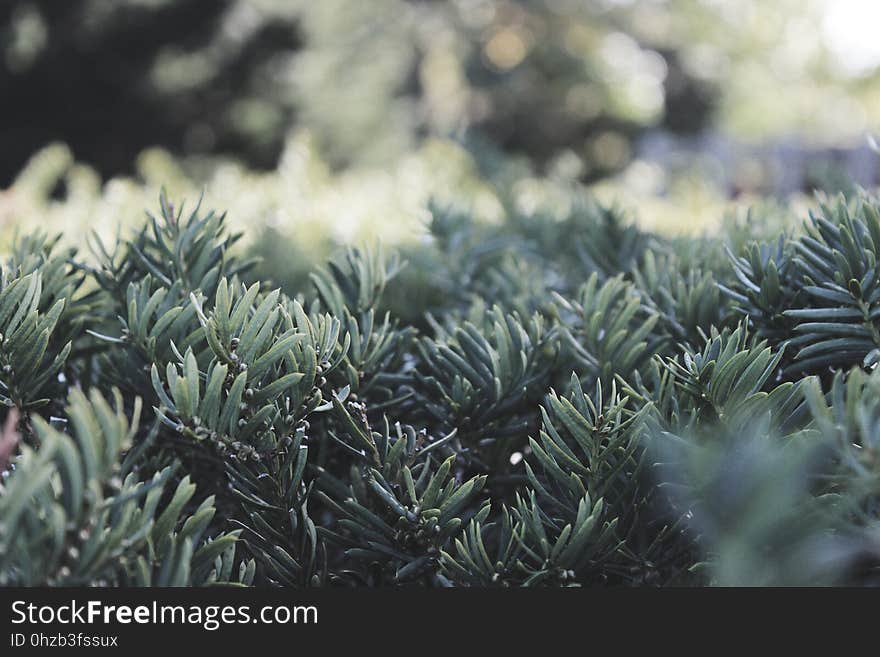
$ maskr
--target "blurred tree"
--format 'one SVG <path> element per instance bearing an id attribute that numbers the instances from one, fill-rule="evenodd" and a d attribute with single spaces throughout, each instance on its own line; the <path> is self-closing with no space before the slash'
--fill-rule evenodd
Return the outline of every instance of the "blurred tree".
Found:
<path id="1" fill-rule="evenodd" d="M 739 138 L 756 139 L 793 134 L 839 142 L 858 136 L 878 116 L 880 79 L 875 65 L 849 71 L 846 55 L 834 50 L 850 28 L 827 29 L 831 0 L 781 0 L 777 2 L 700 0 L 450 0 L 446 2 L 423 0 L 91 0 L 6 0 L 0 7 L 0 133 L 6 151 L 0 170 L 0 185 L 6 184 L 34 151 L 53 139 L 68 142 L 77 158 L 93 164 L 105 175 L 129 171 L 136 154 L 149 145 L 164 146 L 177 155 L 232 154 L 255 168 L 274 168 L 291 130 L 306 131 L 332 168 L 354 165 L 385 166 L 413 150 L 426 137 L 443 137 L 465 144 L 487 162 L 496 154 L 524 155 L 540 168 L 551 171 L 560 158 L 577 163 L 579 178 L 590 180 L 618 171 L 632 159 L 634 137 L 654 127 L 682 136 L 715 128 Z"/>
<path id="2" fill-rule="evenodd" d="M 34 150 L 53 140 L 67 141 L 77 157 L 93 164 L 104 176 L 129 170 L 138 151 L 159 144 L 178 154 L 230 153 L 259 168 L 274 167 L 292 123 L 309 130 L 332 166 L 389 161 L 404 153 L 426 134 L 458 138 L 528 156 L 541 165 L 568 148 L 591 164 L 593 175 L 617 169 L 627 161 L 630 137 L 662 116 L 664 59 L 625 35 L 625 20 L 604 6 L 542 0 L 433 2 L 393 0 L 359 3 L 348 0 L 306 1 L 103 0 L 10 0 L 0 10 L 3 56 L 0 60 L 0 96 L 13 100 L 0 108 L 0 134 L 8 150 L 0 169 L 0 181 L 8 182 Z M 618 82 L 633 73 L 636 77 L 624 86 Z"/>
<path id="3" fill-rule="evenodd" d="M 236 153 L 256 166 L 273 167 L 283 145 L 280 136 L 291 118 L 291 103 L 273 102 L 273 85 L 269 73 L 274 55 L 297 47 L 298 39 L 292 22 L 270 22 L 233 0 L 125 0 L 109 2 L 102 0 L 12 0 L 0 4 L 0 99 L 0 143 L 4 143 L 4 157 L 0 165 L 0 184 L 8 182 L 35 150 L 53 139 L 68 142 L 77 157 L 91 163 L 104 175 L 130 171 L 137 154 L 147 146 L 163 145 L 178 153 L 219 152 Z"/>

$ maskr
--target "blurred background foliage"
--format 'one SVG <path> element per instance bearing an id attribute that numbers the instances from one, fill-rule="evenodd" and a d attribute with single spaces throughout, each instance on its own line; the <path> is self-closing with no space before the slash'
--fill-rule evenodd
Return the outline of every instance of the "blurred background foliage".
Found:
<path id="1" fill-rule="evenodd" d="M 77 237 L 80 227 L 110 230 L 151 203 L 162 184 L 174 195 L 191 197 L 204 190 L 240 224 L 290 232 L 295 226 L 315 241 L 364 238 L 406 239 L 423 235 L 429 200 L 453 204 L 485 220 L 498 220 L 511 202 L 523 211 L 565 212 L 573 197 L 586 193 L 621 203 L 654 229 L 699 231 L 762 195 L 786 199 L 818 189 L 833 191 L 880 182 L 880 161 L 865 139 L 880 120 L 880 46 L 872 29 L 880 19 L 880 5 L 859 0 L 592 0 L 321 0 L 5 0 L 0 6 L 0 221 L 10 224 L 35 215 Z"/>

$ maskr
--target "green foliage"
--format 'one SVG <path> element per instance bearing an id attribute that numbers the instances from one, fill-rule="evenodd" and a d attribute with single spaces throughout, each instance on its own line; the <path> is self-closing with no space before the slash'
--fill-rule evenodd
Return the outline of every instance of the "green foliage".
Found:
<path id="1" fill-rule="evenodd" d="M 459 484 L 455 475 L 455 454 L 439 462 L 434 450 L 449 439 L 432 440 L 412 427 L 386 421 L 382 432 L 371 431 L 369 426 L 353 417 L 339 398 L 334 398 L 334 406 L 342 422 L 350 448 L 358 453 L 347 484 L 324 473 L 319 482 L 328 492 L 320 491 L 319 496 L 335 513 L 341 534 L 324 528 L 321 533 L 345 548 L 344 557 L 366 563 L 366 575 L 350 571 L 341 572 L 339 577 L 363 584 L 381 585 L 410 582 L 419 579 L 431 584 L 435 580 L 441 549 L 461 531 L 462 516 L 471 506 L 485 485 L 486 475 L 479 475 Z M 350 403 L 351 410 L 359 411 L 357 403 Z"/>
<path id="2" fill-rule="evenodd" d="M 275 289 L 250 275 L 220 214 L 177 210 L 164 198 L 144 229 L 110 247 L 97 243 L 91 260 L 41 235 L 17 241 L 0 277 L 0 383 L 6 421 L 0 440 L 0 576 L 2 584 L 348 586 L 540 586 L 875 583 L 880 563 L 875 538 L 880 510 L 880 389 L 875 332 L 880 202 L 866 194 L 822 208 L 801 233 L 743 247 L 740 233 L 671 242 L 626 223 L 618 212 L 579 202 L 562 218 L 512 214 L 501 227 L 480 226 L 461 213 L 436 211 L 428 241 L 406 249 L 406 261 L 377 249 L 350 249 L 289 289 Z"/>
<path id="3" fill-rule="evenodd" d="M 499 463 L 524 441 L 537 418 L 536 405 L 546 390 L 559 347 L 554 332 L 546 330 L 542 316 L 535 314 L 525 323 L 516 312 L 506 313 L 498 306 L 479 314 L 478 325 L 468 321 L 449 329 L 434 324 L 436 337 L 425 337 L 418 343 L 419 363 L 413 374 L 415 409 L 428 422 L 446 432 L 457 431 L 456 442 L 468 462 L 483 469 L 500 467 Z"/>
<path id="4" fill-rule="evenodd" d="M 384 407 L 394 406 L 401 400 L 395 397 L 403 364 L 403 356 L 414 333 L 411 327 L 400 328 L 387 311 L 380 317 L 380 309 L 386 286 L 400 271 L 404 265 L 394 255 L 386 262 L 381 250 L 362 252 L 352 248 L 347 254 L 343 265 L 332 262 L 312 275 L 311 279 L 317 291 L 321 307 L 326 309 L 332 317 L 339 318 L 345 331 L 347 347 L 343 352 L 343 361 L 333 377 L 340 387 L 346 385 L 354 395 L 367 395 L 376 400 L 382 399 Z"/>
<path id="5" fill-rule="evenodd" d="M 16 406 L 26 410 L 46 403 L 50 400 L 41 396 L 46 386 L 55 382 L 51 380 L 61 370 L 70 352 L 71 344 L 67 343 L 57 354 L 48 350 L 50 340 L 64 307 L 65 299 L 60 299 L 45 313 L 39 312 L 42 289 L 42 277 L 38 271 L 22 277 L 11 278 L 4 270 L 0 290 L 0 321 L 4 328 L 0 358 L 2 377 L 0 381 L 0 402 L 8 406 Z"/>
<path id="6" fill-rule="evenodd" d="M 651 335 L 659 318 L 656 313 L 645 307 L 641 293 L 620 274 L 610 279 L 600 286 L 598 282 L 598 276 L 595 272 L 578 291 L 574 299 L 569 300 L 557 295 L 561 313 L 570 315 L 563 318 L 563 331 L 573 359 L 578 365 L 580 371 L 588 372 L 593 379 L 610 383 L 616 375 L 626 377 L 632 374 L 662 346 L 663 336 Z"/>
<path id="7" fill-rule="evenodd" d="M 874 364 L 880 353 L 880 336 L 875 325 L 880 313 L 880 285 L 877 280 L 877 263 L 880 246 L 880 205 L 877 200 L 863 195 L 850 200 L 840 197 L 833 203 L 821 204 L 821 214 L 811 214 L 802 235 L 788 239 L 781 237 L 775 247 L 752 245 L 746 257 L 733 259 L 738 282 L 728 291 L 763 336 L 776 343 L 789 342 L 793 356 L 786 369 L 789 376 L 808 374 L 826 374 L 833 368 Z"/>
<path id="8" fill-rule="evenodd" d="M 15 469 L 3 484 L 0 502 L 0 581 L 6 585 L 89 585 L 176 586 L 211 583 L 231 579 L 237 532 L 220 534 L 206 540 L 205 531 L 215 515 L 212 496 L 206 497 L 189 513 L 184 510 L 197 491 L 187 476 L 171 486 L 172 468 L 167 468 L 142 481 L 129 460 L 121 460 L 137 430 L 140 403 L 136 401 L 131 426 L 123 412 L 121 395 L 115 393 L 115 410 L 97 391 L 88 396 L 73 390 L 65 419 L 71 433 L 61 432 L 40 418 L 34 418 L 35 431 L 40 443 L 38 451 L 25 447 Z M 242 564 L 237 578 L 246 584 L 253 575 L 252 565 Z"/>
<path id="9" fill-rule="evenodd" d="M 678 257 L 668 254 L 655 255 L 652 250 L 645 254 L 642 266 L 633 272 L 635 284 L 645 295 L 644 301 L 660 316 L 660 327 L 677 343 L 700 344 L 704 336 L 704 327 L 725 327 L 729 322 L 729 312 L 712 272 L 693 266 L 685 266 Z"/>
<path id="10" fill-rule="evenodd" d="M 77 373 L 67 365 L 74 339 L 78 338 L 92 315 L 95 295 L 84 291 L 85 276 L 77 271 L 72 260 L 75 251 L 57 249 L 59 237 L 50 238 L 40 231 L 14 241 L 11 255 L 0 270 L 0 399 L 0 403 L 26 410 L 45 405 L 65 391 L 56 378 L 60 375 L 75 378 Z"/>
<path id="11" fill-rule="evenodd" d="M 681 356 L 665 360 L 663 364 L 671 373 L 678 392 L 685 398 L 685 407 L 691 410 L 692 422 L 706 423 L 716 421 L 733 428 L 746 425 L 755 414 L 770 414 L 774 422 L 783 425 L 793 422 L 792 415 L 796 415 L 803 401 L 802 383 L 779 382 L 779 367 L 783 354 L 781 350 L 774 351 L 765 341 L 756 342 L 750 338 L 744 325 L 732 331 L 726 329 L 720 333 L 714 330 L 701 351 L 693 352 L 685 349 Z"/>

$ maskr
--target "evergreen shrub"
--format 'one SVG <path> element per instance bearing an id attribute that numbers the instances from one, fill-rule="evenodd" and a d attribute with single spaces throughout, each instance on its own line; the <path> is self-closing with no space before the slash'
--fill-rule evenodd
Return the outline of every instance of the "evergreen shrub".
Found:
<path id="1" fill-rule="evenodd" d="M 6 416 L 0 447 L 0 584 L 36 586 L 256 585 L 261 586 L 461 587 L 861 584 L 877 583 L 880 547 L 880 199 L 865 193 L 821 201 L 802 227 L 778 235 L 773 228 L 735 224 L 710 237 L 670 238 L 640 230 L 616 209 L 580 202 L 564 219 L 514 215 L 501 225 L 480 224 L 453 210 L 434 208 L 429 239 L 389 254 L 379 248 L 351 248 L 279 289 L 270 279 L 292 263 L 264 260 L 258 268 L 216 212 L 176 207 L 165 197 L 140 229 L 111 243 L 96 238 L 83 254 L 38 231 L 16 240 L 0 275 L 0 400 Z M 284 258 L 284 245 L 272 244 L 273 257 Z"/>

